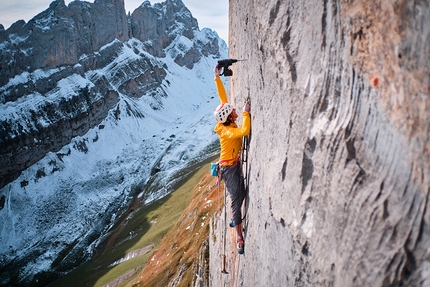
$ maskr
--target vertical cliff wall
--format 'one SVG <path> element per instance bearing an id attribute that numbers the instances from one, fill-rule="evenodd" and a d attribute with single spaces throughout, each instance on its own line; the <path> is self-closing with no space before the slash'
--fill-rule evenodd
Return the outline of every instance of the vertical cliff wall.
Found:
<path id="1" fill-rule="evenodd" d="M 252 103 L 252 132 L 249 151 L 249 195 L 247 203 L 245 254 L 239 257 L 235 253 L 233 229 L 227 228 L 225 249 L 223 243 L 224 225 L 222 216 L 213 223 L 211 241 L 211 286 L 430 286 L 430 212 L 428 199 L 430 188 L 430 72 L 430 5 L 428 1 L 334 1 L 271 0 L 265 1 L 231 0 L 230 5 L 229 53 L 231 58 L 248 59 L 233 66 L 234 74 L 230 83 L 230 98 L 240 108 L 248 95 Z M 221 274 L 223 254 L 227 255 L 226 274 Z"/>

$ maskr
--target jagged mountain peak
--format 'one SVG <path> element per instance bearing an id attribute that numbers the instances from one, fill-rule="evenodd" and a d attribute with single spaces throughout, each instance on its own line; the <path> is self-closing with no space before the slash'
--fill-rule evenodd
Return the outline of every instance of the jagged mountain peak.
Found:
<path id="1" fill-rule="evenodd" d="M 61 0 L 52 2 L 48 8 L 34 17 L 27 24 L 23 21 L 17 21 L 3 33 L 0 48 L 2 54 L 1 65 L 6 68 L 0 69 L 0 85 L 5 84 L 8 79 L 25 71 L 30 72 L 40 68 L 47 69 L 58 67 L 62 65 L 75 65 L 82 54 L 94 52 L 115 39 L 125 41 L 129 39 L 128 24 L 123 1 L 98 1 L 93 3 L 74 1 L 67 6 Z"/>
<path id="2" fill-rule="evenodd" d="M 73 65 L 77 64 L 81 55 L 95 52 L 102 47 L 115 39 L 125 41 L 131 38 L 136 38 L 145 43 L 148 52 L 158 57 L 165 57 L 164 49 L 170 45 L 181 35 L 191 40 L 199 30 L 197 21 L 181 0 L 171 0 L 151 5 L 149 1 L 144 2 L 129 16 L 125 15 L 124 0 L 100 0 L 93 3 L 82 1 L 72 1 L 67 7 L 63 0 L 52 1 L 48 8 L 34 17 L 27 23 L 22 20 L 15 22 L 8 30 L 0 30 L 0 50 L 2 54 L 0 61 L 2 68 L 0 72 L 0 85 L 6 84 L 7 80 L 25 71 L 30 72 L 40 68 L 47 69 L 58 67 L 62 65 Z M 187 57 L 185 61 L 199 61 L 194 51 L 190 51 L 193 55 Z M 187 67 L 192 67 L 192 63 L 188 63 Z M 183 59 L 177 61 L 185 64 Z M 218 42 L 212 44 L 217 46 Z"/>
<path id="3" fill-rule="evenodd" d="M 49 8 L 50 9 L 51 9 L 55 11 L 60 11 L 60 9 L 68 8 L 67 7 L 67 5 L 66 5 L 64 0 L 54 0 L 50 3 Z"/>
<path id="4" fill-rule="evenodd" d="M 135 9 L 130 18 L 131 25 L 131 32 L 132 36 L 145 43 L 146 43 L 148 52 L 160 57 L 164 57 L 165 55 L 163 50 L 171 44 L 180 35 L 184 36 L 191 40 L 194 38 L 194 33 L 199 30 L 197 21 L 186 7 L 181 0 L 172 0 L 154 4 L 156 5 L 151 6 L 149 1 L 145 1 L 142 5 Z"/>

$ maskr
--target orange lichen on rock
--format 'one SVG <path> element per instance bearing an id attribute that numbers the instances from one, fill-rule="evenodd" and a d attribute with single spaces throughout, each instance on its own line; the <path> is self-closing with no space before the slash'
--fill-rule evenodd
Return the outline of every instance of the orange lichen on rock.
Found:
<path id="1" fill-rule="evenodd" d="M 379 83 L 379 78 L 375 76 L 374 76 L 371 81 L 373 86 L 377 87 Z"/>

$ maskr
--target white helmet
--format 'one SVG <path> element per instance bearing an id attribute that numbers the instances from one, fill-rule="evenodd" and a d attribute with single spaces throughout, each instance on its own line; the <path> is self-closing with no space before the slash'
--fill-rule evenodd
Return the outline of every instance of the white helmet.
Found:
<path id="1" fill-rule="evenodd" d="M 225 123 L 228 117 L 233 110 L 233 105 L 232 105 L 228 103 L 224 103 L 219 105 L 214 112 L 215 119 L 220 123 Z"/>

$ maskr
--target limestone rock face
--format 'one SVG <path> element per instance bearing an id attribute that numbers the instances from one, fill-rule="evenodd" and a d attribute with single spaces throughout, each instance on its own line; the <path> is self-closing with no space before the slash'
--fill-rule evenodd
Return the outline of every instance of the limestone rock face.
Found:
<path id="1" fill-rule="evenodd" d="M 430 286 L 430 211 L 428 199 L 430 188 L 430 72 L 430 4 L 426 1 L 320 1 L 230 1 L 230 33 L 229 54 L 231 58 L 248 60 L 234 64 L 229 97 L 239 109 L 247 96 L 251 97 L 252 133 L 250 139 L 248 171 L 249 187 L 245 225 L 245 255 L 238 257 L 235 253 L 233 229 L 226 229 L 222 215 L 214 226 L 211 237 L 211 286 L 223 286 L 229 282 L 241 286 Z M 222 253 L 227 255 L 227 275 L 220 275 Z M 225 229 L 227 248 L 218 232 Z"/>

